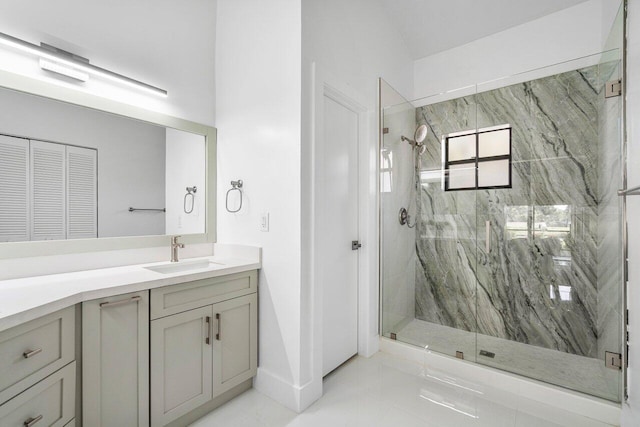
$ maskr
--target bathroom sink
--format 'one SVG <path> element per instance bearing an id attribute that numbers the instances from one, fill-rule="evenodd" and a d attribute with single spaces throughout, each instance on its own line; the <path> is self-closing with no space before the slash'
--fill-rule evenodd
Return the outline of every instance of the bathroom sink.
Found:
<path id="1" fill-rule="evenodd" d="M 145 269 L 164 274 L 170 274 L 195 270 L 204 270 L 224 267 L 224 264 L 215 262 L 208 260 L 199 260 L 197 261 L 188 261 L 173 263 L 167 263 L 159 265 L 144 267 Z"/>

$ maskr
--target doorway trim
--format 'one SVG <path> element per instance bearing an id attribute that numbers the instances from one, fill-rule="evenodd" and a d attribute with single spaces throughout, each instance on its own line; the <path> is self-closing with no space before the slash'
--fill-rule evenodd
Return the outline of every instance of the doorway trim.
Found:
<path id="1" fill-rule="evenodd" d="M 322 340 L 323 309 L 322 272 L 322 255 L 320 251 L 318 237 L 322 232 L 318 216 L 321 206 L 322 184 L 325 162 L 323 138 L 323 104 L 325 96 L 357 114 L 358 124 L 358 237 L 362 244 L 358 259 L 358 354 L 367 357 L 378 351 L 379 345 L 378 333 L 377 244 L 376 229 L 377 225 L 376 198 L 375 164 L 377 156 L 376 141 L 371 139 L 375 132 L 375 109 L 365 107 L 364 97 L 347 84 L 323 71 L 312 62 L 309 81 L 302 83 L 311 89 L 311 96 L 306 106 L 311 110 L 310 123 L 303 123 L 303 133 L 306 128 L 310 143 L 307 150 L 302 150 L 303 164 L 310 168 L 302 171 L 303 180 L 308 179 L 310 184 L 302 186 L 310 189 L 310 194 L 302 194 L 303 212 L 302 234 L 303 246 L 310 248 L 309 257 L 303 260 L 303 279 L 309 282 L 309 300 L 301 306 L 308 307 L 310 324 L 302 326 L 303 349 L 309 348 L 309 358 L 303 354 L 301 388 L 310 387 L 309 393 L 302 393 L 300 405 L 303 409 L 322 395 Z M 304 219 L 305 213 L 309 213 L 306 225 Z M 305 331 L 309 331 L 309 338 L 304 338 Z M 309 370 L 303 369 L 306 362 Z"/>

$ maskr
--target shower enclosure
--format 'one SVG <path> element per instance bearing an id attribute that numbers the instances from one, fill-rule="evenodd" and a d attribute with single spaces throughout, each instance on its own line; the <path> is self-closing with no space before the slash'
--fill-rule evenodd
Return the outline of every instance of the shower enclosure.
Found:
<path id="1" fill-rule="evenodd" d="M 608 96 L 607 84 L 622 78 L 621 49 L 613 49 L 601 54 L 411 102 L 395 102 L 399 95 L 381 79 L 380 213 L 381 333 L 386 337 L 617 402 L 622 399 L 623 379 L 619 355 L 623 354 L 623 278 L 622 215 L 617 191 L 623 184 L 622 96 Z M 415 129 L 424 124 L 429 130 L 422 148 L 412 142 Z"/>

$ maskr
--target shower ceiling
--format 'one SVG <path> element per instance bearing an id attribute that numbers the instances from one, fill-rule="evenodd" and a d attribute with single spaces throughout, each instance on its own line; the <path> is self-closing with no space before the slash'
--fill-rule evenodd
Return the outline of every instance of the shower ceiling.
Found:
<path id="1" fill-rule="evenodd" d="M 396 23 L 414 60 L 465 44 L 477 39 L 514 27 L 583 2 L 586 0 L 464 0 L 381 0 L 383 6 Z"/>

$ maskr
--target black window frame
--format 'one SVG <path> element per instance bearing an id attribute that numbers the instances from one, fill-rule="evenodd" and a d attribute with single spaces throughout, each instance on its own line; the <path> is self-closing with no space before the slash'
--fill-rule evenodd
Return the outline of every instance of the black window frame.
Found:
<path id="1" fill-rule="evenodd" d="M 512 126 L 507 124 L 488 128 L 479 129 L 475 131 L 458 132 L 443 136 L 443 190 L 447 192 L 450 191 L 461 191 L 491 189 L 505 189 L 512 188 L 512 163 L 513 157 L 512 134 Z M 500 186 L 479 186 L 479 164 L 486 162 L 500 160 L 508 160 L 509 172 L 508 184 Z M 481 134 L 508 130 L 509 136 L 509 155 L 504 155 L 481 157 L 479 155 L 479 141 Z M 449 161 L 449 140 L 470 135 L 475 135 L 475 156 L 468 159 Z M 450 166 L 454 165 L 474 165 L 474 176 L 475 186 L 471 187 L 449 188 L 449 182 Z"/>

